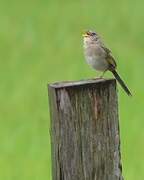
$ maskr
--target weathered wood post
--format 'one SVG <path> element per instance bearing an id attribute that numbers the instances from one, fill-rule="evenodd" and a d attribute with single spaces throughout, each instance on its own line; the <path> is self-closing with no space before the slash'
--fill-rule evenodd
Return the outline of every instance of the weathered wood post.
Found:
<path id="1" fill-rule="evenodd" d="M 52 153 L 52 170 L 53 180 L 122 180 L 122 172 L 120 156 L 120 138 L 119 133 L 118 110 L 118 105 L 116 87 L 116 81 L 113 79 L 108 80 L 100 79 L 93 80 L 89 80 L 76 82 L 67 82 L 51 84 L 49 86 L 49 96 L 51 120 L 51 131 Z"/>

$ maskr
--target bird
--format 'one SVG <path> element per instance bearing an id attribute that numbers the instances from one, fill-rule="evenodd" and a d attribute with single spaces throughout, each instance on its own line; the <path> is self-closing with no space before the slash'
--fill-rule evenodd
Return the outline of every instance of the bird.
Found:
<path id="1" fill-rule="evenodd" d="M 98 34 L 99 33 L 90 30 L 83 32 L 83 39 L 84 55 L 87 63 L 93 68 L 98 71 L 101 71 L 102 73 L 103 74 L 99 77 L 101 78 L 103 77 L 106 71 L 110 71 L 114 76 L 128 96 L 132 96 L 132 95 L 130 91 L 127 86 L 118 73 L 116 69 L 117 67 L 117 65 L 115 59 L 112 54 L 111 50 L 106 47 Z"/>

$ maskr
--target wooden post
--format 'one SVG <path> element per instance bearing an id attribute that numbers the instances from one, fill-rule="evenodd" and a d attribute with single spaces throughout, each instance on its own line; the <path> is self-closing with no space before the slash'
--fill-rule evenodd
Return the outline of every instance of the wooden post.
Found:
<path id="1" fill-rule="evenodd" d="M 118 110 L 118 105 L 116 87 L 116 81 L 113 79 L 106 80 L 102 79 L 97 79 L 93 80 L 89 80 L 76 82 L 66 82 L 51 84 L 49 86 L 49 100 L 50 104 L 51 126 L 52 157 L 52 170 L 53 180 L 122 180 L 122 172 L 120 156 L 120 137 L 119 133 Z"/>

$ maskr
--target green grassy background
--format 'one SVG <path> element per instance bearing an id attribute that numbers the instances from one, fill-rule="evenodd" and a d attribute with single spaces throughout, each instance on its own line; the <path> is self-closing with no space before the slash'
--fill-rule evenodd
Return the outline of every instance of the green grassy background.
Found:
<path id="1" fill-rule="evenodd" d="M 81 33 L 86 29 L 93 29 L 100 33 L 108 47 L 112 49 L 113 53 L 117 60 L 118 68 L 121 75 L 127 83 L 133 93 L 133 97 L 129 98 L 119 87 L 119 104 L 122 146 L 123 174 L 126 180 L 140 180 L 144 179 L 144 88 L 143 80 L 144 76 L 144 26 L 143 22 L 144 18 L 144 0 L 123 0 L 119 1 L 113 0 L 79 0 L 63 0 L 59 1 L 41 0 L 26 0 L 21 1 L 15 0 L 11 1 L 5 0 L 0 0 L 0 86 L 0 180 L 51 180 L 51 174 L 50 142 L 49 131 L 49 118 L 47 88 L 47 83 L 64 80 L 76 80 L 90 78 L 96 76 L 96 72 L 88 67 L 84 60 L 83 54 Z M 111 77 L 108 72 L 106 76 Z"/>

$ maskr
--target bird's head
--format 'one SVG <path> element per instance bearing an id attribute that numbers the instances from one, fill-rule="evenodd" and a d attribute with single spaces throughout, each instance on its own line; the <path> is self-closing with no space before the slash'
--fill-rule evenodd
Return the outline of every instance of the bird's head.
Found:
<path id="1" fill-rule="evenodd" d="M 84 41 L 90 42 L 88 41 L 93 42 L 99 40 L 99 37 L 97 33 L 93 31 L 89 31 L 91 30 L 87 31 L 83 34 Z"/>

